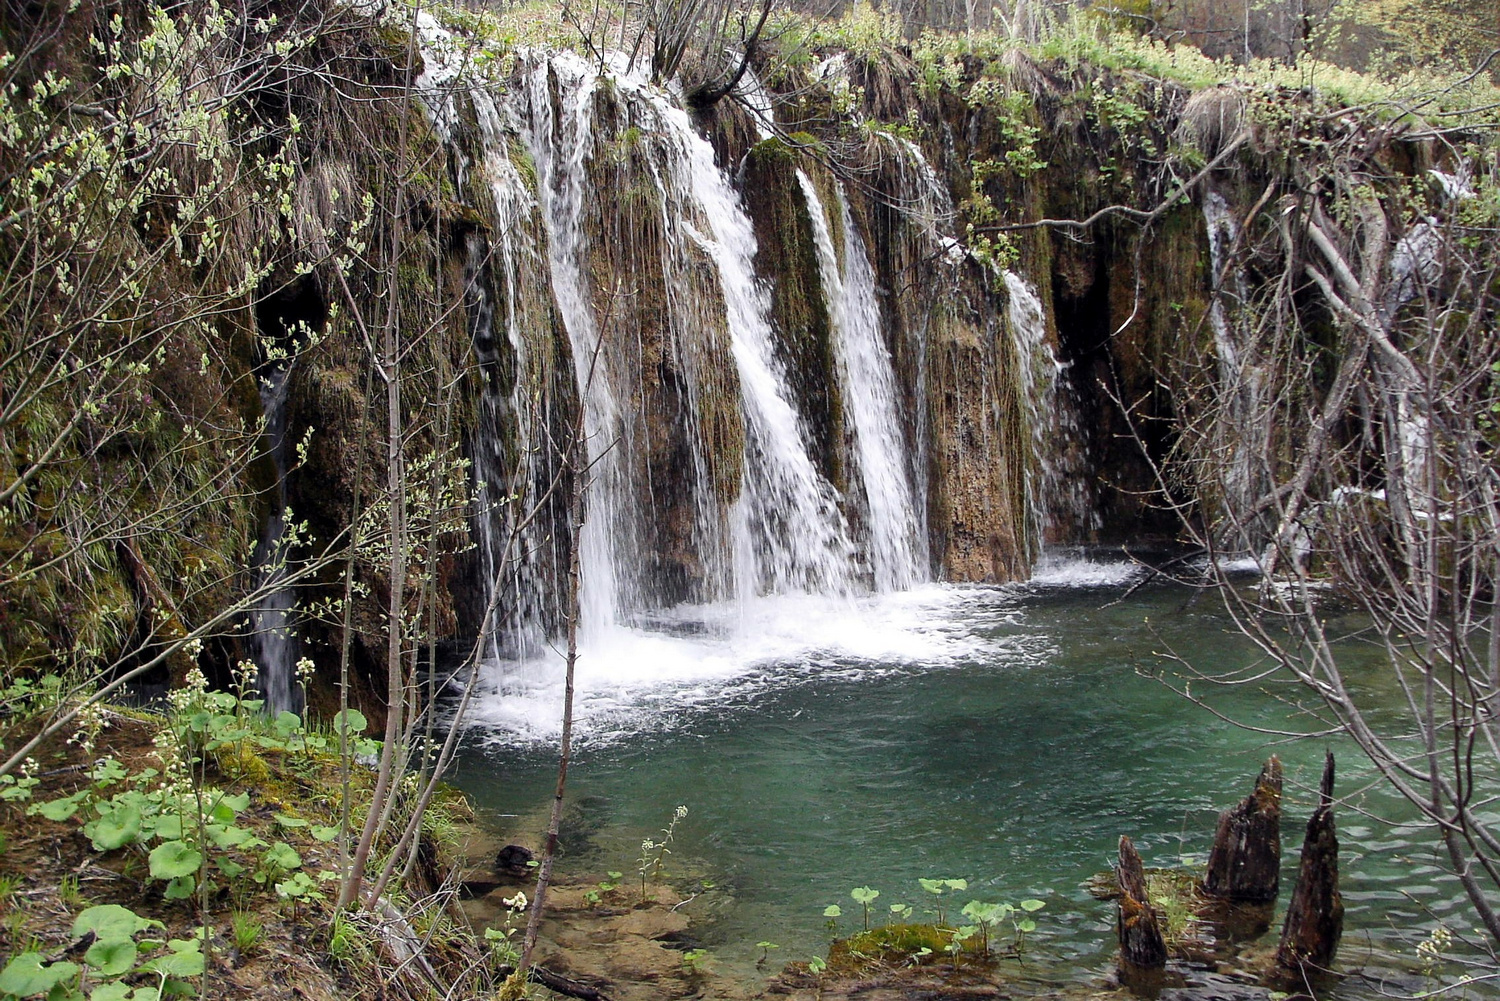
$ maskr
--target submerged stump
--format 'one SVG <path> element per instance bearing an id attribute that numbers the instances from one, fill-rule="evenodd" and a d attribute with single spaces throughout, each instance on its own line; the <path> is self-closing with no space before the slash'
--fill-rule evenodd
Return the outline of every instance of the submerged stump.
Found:
<path id="1" fill-rule="evenodd" d="M 1310 987 L 1313 980 L 1330 969 L 1341 936 L 1344 909 L 1338 885 L 1338 844 L 1332 812 L 1332 793 L 1334 778 L 1334 756 L 1328 751 L 1321 782 L 1319 805 L 1308 822 L 1297 879 L 1274 961 L 1273 979 L 1298 987 Z"/>
<path id="2" fill-rule="evenodd" d="M 1142 861 L 1128 835 L 1120 838 L 1117 876 L 1120 892 L 1117 917 L 1117 933 L 1120 945 L 1122 968 L 1128 972 L 1158 970 L 1166 966 L 1167 952 L 1159 919 L 1149 900 Z"/>
<path id="3" fill-rule="evenodd" d="M 1203 891 L 1210 896 L 1238 903 L 1262 904 L 1274 901 L 1279 891 L 1281 801 L 1283 784 L 1282 766 L 1277 756 L 1272 755 L 1259 774 L 1253 792 L 1237 805 L 1220 813 L 1203 883 Z"/>

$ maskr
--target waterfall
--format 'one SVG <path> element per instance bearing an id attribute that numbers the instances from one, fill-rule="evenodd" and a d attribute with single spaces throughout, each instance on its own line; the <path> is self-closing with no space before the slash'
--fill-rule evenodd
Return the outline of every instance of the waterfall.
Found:
<path id="1" fill-rule="evenodd" d="M 599 313 L 585 268 L 591 251 L 586 223 L 590 163 L 596 152 L 595 108 L 607 90 L 646 139 L 667 246 L 693 249 L 711 263 L 739 392 L 745 454 L 739 494 L 725 519 L 700 503 L 694 537 L 706 542 L 706 578 L 715 579 L 716 550 L 722 551 L 724 584 L 745 600 L 764 593 L 846 593 L 851 586 L 852 543 L 835 493 L 813 464 L 802 424 L 790 401 L 769 318 L 769 296 L 754 274 L 755 238 L 742 203 L 715 162 L 711 145 L 695 132 L 685 112 L 639 78 L 618 72 L 607 77 L 578 57 L 558 55 L 539 61 L 527 72 L 523 135 L 536 168 L 554 298 L 568 333 L 584 415 L 591 479 L 581 543 L 583 632 L 598 637 L 650 607 L 654 597 L 640 581 L 650 504 L 649 470 L 636 469 L 639 420 L 625 406 L 639 367 L 616 363 L 624 333 L 599 330 Z M 669 301 L 680 353 L 691 354 L 690 340 L 704 313 L 703 291 L 674 282 Z M 692 440 L 695 497 L 709 497 L 710 442 Z M 695 367 L 689 358 L 683 369 L 696 384 Z M 669 277 L 681 263 L 662 262 Z M 702 387 L 688 385 L 688 398 L 696 398 Z"/>
<path id="2" fill-rule="evenodd" d="M 1037 545 L 1070 541 L 1103 527 L 1092 488 L 1094 482 L 1066 364 L 1060 363 L 1048 342 L 1044 308 L 1033 286 L 1020 276 L 1006 269 L 1001 273 L 1008 292 L 1007 317 L 1018 350 L 1015 377 L 1030 435 L 1031 457 L 1027 465 L 1026 488 L 1028 526 Z"/>
<path id="3" fill-rule="evenodd" d="M 820 275 L 831 318 L 845 404 L 853 429 L 856 462 L 867 522 L 869 561 L 877 591 L 903 590 L 926 578 L 929 561 L 926 544 L 925 513 L 918 510 L 911 485 L 896 395 L 896 382 L 891 359 L 884 342 L 874 274 L 863 242 L 855 228 L 842 187 L 836 189 L 836 209 L 843 238 L 842 273 L 822 201 L 808 176 L 800 169 L 796 174 L 806 200 L 818 248 Z"/>
<path id="4" fill-rule="evenodd" d="M 291 589 L 281 584 L 286 568 L 281 546 L 285 529 L 286 490 L 284 445 L 286 426 L 285 408 L 290 367 L 284 363 L 267 365 L 260 376 L 258 385 L 265 421 L 265 431 L 276 474 L 275 503 L 252 555 L 252 564 L 258 587 L 267 591 L 250 612 L 249 650 L 258 670 L 259 683 L 267 712 L 296 711 L 298 702 L 294 690 L 294 639 L 289 628 L 293 602 Z"/>
<path id="5" fill-rule="evenodd" d="M 1262 478 L 1256 468 L 1266 462 L 1269 436 L 1268 418 L 1261 413 L 1260 374 L 1249 354 L 1248 333 L 1242 329 L 1237 309 L 1233 316 L 1224 303 L 1227 296 L 1235 303 L 1245 303 L 1249 294 L 1245 274 L 1237 267 L 1230 269 L 1229 254 L 1239 234 L 1238 224 L 1225 199 L 1213 190 L 1204 196 L 1202 209 L 1209 239 L 1212 295 L 1208 318 L 1212 329 L 1224 416 L 1218 431 L 1230 460 L 1224 476 L 1225 501 L 1232 513 L 1246 512 L 1259 496 Z M 1224 280 L 1226 270 L 1230 270 L 1227 287 Z"/>

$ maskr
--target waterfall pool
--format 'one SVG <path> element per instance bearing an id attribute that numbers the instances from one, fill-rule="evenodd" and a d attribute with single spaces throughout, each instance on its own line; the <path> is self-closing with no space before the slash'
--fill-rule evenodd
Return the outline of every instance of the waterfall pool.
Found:
<path id="1" fill-rule="evenodd" d="M 1214 591 L 1153 583 L 1126 595 L 1136 572 L 1130 565 L 1053 559 L 1028 584 L 999 587 L 931 586 L 861 602 L 772 601 L 757 609 L 678 615 L 592 639 L 579 663 L 579 745 L 569 777 L 565 870 L 634 874 L 643 838 L 656 838 L 678 805 L 687 806 L 665 869 L 690 887 L 712 886 L 695 901 L 695 933 L 719 963 L 752 971 L 759 941 L 775 942 L 774 965 L 826 952 L 825 905 L 841 904 L 840 934 L 859 928 L 855 886 L 880 890 L 874 910 L 884 917 L 890 904 L 932 905 L 918 879 L 964 877 L 969 887 L 956 901 L 1044 899 L 1032 956 L 1062 980 L 1097 981 L 1112 967 L 1114 906 L 1091 898 L 1083 882 L 1111 865 L 1119 835 L 1132 835 L 1148 866 L 1204 862 L 1218 812 L 1247 794 L 1264 759 L 1274 751 L 1285 763 L 1283 880 L 1275 931 L 1290 891 L 1325 746 L 1338 755 L 1337 816 L 1346 918 L 1339 965 L 1397 977 L 1407 993 L 1423 987 L 1415 946 L 1439 919 L 1456 931 L 1472 924 L 1426 833 L 1366 817 L 1407 818 L 1348 742 L 1335 737 L 1292 741 L 1234 726 L 1220 716 L 1272 730 L 1310 732 L 1320 726 L 1297 706 L 1306 695 L 1292 686 L 1190 687 L 1212 710 L 1184 697 L 1156 676 L 1182 670 L 1157 655 L 1170 649 L 1211 673 L 1256 664 L 1254 648 L 1233 632 Z M 520 838 L 539 830 L 555 778 L 560 662 L 496 667 L 485 684 L 454 779 L 490 822 Z M 1339 998 L 1375 998 L 1378 985 L 1352 976 L 1337 989 Z M 1377 689 L 1374 656 L 1350 645 L 1349 664 L 1363 657 Z"/>

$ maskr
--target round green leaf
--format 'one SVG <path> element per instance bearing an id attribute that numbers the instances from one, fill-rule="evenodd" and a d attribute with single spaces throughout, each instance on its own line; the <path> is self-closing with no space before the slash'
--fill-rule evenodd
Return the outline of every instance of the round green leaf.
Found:
<path id="1" fill-rule="evenodd" d="M 1034 912 L 1045 907 L 1045 902 L 1038 899 L 1027 899 L 1020 902 L 1020 907 L 1027 912 Z"/>
<path id="2" fill-rule="evenodd" d="M 102 977 L 114 977 L 122 975 L 132 969 L 135 964 L 137 956 L 137 945 L 129 939 L 113 941 L 100 940 L 93 942 L 87 951 L 84 958 L 86 963 Z"/>
<path id="3" fill-rule="evenodd" d="M 203 855 L 184 840 L 167 841 L 153 849 L 149 856 L 150 870 L 152 877 L 165 880 L 170 880 L 196 873 L 202 865 Z"/>
<path id="4" fill-rule="evenodd" d="M 840 906 L 836 904 L 831 904 L 826 907 L 823 913 L 823 916 L 831 918 L 841 917 L 842 913 Z"/>
<path id="5" fill-rule="evenodd" d="M 26 952 L 12 958 L 0 974 L 0 994 L 8 994 L 23 997 L 46 993 L 77 974 L 79 967 L 72 962 L 59 962 L 43 965 L 41 953 L 35 952 Z"/>
<path id="6" fill-rule="evenodd" d="M 192 875 L 186 875 L 169 880 L 163 894 L 165 900 L 182 900 L 191 898 L 196 885 L 196 878 Z"/>
<path id="7" fill-rule="evenodd" d="M 129 941 L 138 933 L 158 923 L 140 916 L 128 908 L 114 904 L 90 906 L 79 914 L 72 925 L 71 933 L 74 938 L 81 938 L 92 931 L 97 940 L 110 942 Z"/>
<path id="8" fill-rule="evenodd" d="M 91 840 L 96 851 L 105 852 L 115 850 L 136 841 L 141 831 L 143 816 L 139 808 L 129 804 L 113 803 L 101 808 L 101 815 L 99 819 L 85 826 L 84 832 Z"/>
<path id="9" fill-rule="evenodd" d="M 288 844 L 284 842 L 276 842 L 263 854 L 263 859 L 267 864 L 272 865 L 284 870 L 291 870 L 299 868 L 302 864 L 302 860 L 299 854 Z"/>
<path id="10" fill-rule="evenodd" d="M 345 733 L 360 734 L 367 728 L 368 722 L 365 716 L 356 709 L 345 709 L 336 714 L 333 721 L 333 728 L 335 733 Z"/>
<path id="11" fill-rule="evenodd" d="M 204 972 L 205 964 L 199 942 L 195 940 L 173 940 L 168 943 L 169 953 L 154 959 L 142 966 L 141 970 L 163 973 L 170 977 L 188 977 L 199 976 Z"/>
<path id="12" fill-rule="evenodd" d="M 857 902 L 864 904 L 871 902 L 880 896 L 880 891 L 871 888 L 866 886 L 856 888 L 851 891 L 851 897 Z"/>

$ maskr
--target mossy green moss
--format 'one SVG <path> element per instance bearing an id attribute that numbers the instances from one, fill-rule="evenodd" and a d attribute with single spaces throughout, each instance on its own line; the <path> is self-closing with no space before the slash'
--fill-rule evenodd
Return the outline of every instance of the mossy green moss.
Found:
<path id="1" fill-rule="evenodd" d="M 834 942 L 829 949 L 828 964 L 835 974 L 852 974 L 874 965 L 903 964 L 950 957 L 949 949 L 953 941 L 954 929 L 931 924 L 910 923 L 879 926 Z"/>

